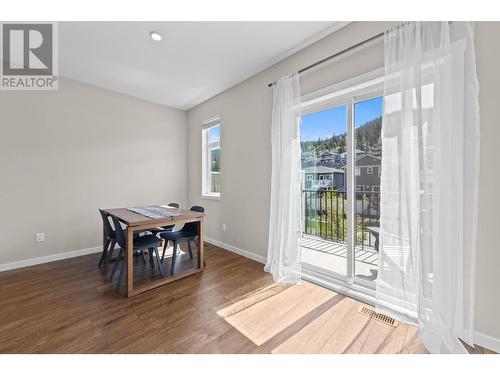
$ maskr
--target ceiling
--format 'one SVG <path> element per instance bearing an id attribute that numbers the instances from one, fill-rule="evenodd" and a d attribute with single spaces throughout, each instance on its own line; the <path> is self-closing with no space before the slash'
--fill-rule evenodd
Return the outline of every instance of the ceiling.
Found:
<path id="1" fill-rule="evenodd" d="M 231 87 L 344 26 L 344 22 L 59 22 L 59 74 L 65 77 L 183 110 L 188 110 L 219 93 Z M 164 36 L 162 41 L 155 43 L 148 34 L 154 30 Z"/>

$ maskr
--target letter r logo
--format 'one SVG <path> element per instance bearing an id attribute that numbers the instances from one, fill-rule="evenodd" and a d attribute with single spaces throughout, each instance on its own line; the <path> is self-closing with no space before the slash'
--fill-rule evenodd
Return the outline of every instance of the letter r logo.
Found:
<path id="1" fill-rule="evenodd" d="M 53 75 L 53 31 L 52 24 L 3 24 L 2 34 L 3 70 L 3 75 Z"/>

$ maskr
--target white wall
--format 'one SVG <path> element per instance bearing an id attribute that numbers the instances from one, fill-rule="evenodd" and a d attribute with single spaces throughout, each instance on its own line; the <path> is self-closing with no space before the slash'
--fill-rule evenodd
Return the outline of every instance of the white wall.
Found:
<path id="1" fill-rule="evenodd" d="M 185 205 L 187 201 L 186 184 L 186 112 L 177 110 L 67 79 L 60 79 L 59 90 L 43 92 L 0 91 L 0 244 L 0 264 L 99 246 L 102 242 L 102 226 L 98 208 L 119 207 L 177 201 Z M 34 243 L 34 232 L 45 232 L 46 242 Z"/>
<path id="2" fill-rule="evenodd" d="M 200 204 L 207 207 L 206 236 L 251 253 L 260 258 L 265 257 L 267 249 L 271 163 L 270 126 L 271 119 L 272 91 L 266 85 L 283 75 L 290 73 L 387 29 L 396 23 L 377 22 L 361 22 L 351 24 L 257 75 L 205 102 L 188 112 L 189 169 L 188 174 L 188 196 L 190 204 Z M 477 331 L 500 339 L 500 298 L 495 298 L 500 281 L 500 261 L 499 240 L 496 234 L 500 227 L 499 217 L 500 205 L 496 200 L 496 189 L 500 184 L 496 166 L 498 160 L 497 145 L 500 138 L 500 127 L 498 123 L 499 74 L 500 58 L 499 44 L 494 36 L 500 34 L 500 23 L 478 23 L 476 31 L 476 48 L 479 78 L 481 86 L 481 165 L 477 283 Z M 381 40 L 366 47 L 361 48 L 303 75 L 301 80 L 302 92 L 306 93 L 342 81 L 383 66 L 383 46 Z M 222 198 L 219 202 L 201 199 L 201 123 L 219 114 L 222 120 L 221 139 Z M 227 233 L 221 230 L 222 223 L 227 224 Z"/>

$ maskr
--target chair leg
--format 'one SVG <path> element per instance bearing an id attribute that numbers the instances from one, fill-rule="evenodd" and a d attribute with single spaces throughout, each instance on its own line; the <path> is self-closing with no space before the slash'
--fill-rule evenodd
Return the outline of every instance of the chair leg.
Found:
<path id="1" fill-rule="evenodd" d="M 114 240 L 112 240 L 110 246 L 108 250 L 108 254 L 106 259 L 105 260 L 105 268 L 107 269 L 108 266 L 111 261 L 112 257 L 112 255 L 115 249 L 116 241 Z"/>
<path id="2" fill-rule="evenodd" d="M 113 279 L 117 269 L 118 265 L 120 261 L 121 256 L 124 252 L 124 250 L 120 248 L 117 258 L 113 267 L 113 269 L 109 278 L 109 282 L 111 282 Z"/>
<path id="3" fill-rule="evenodd" d="M 190 259 L 192 260 L 193 258 L 193 254 L 191 246 L 191 240 L 187 240 L 188 250 Z"/>
<path id="4" fill-rule="evenodd" d="M 122 264 L 117 282 L 115 286 L 115 295 L 118 295 L 120 291 L 121 285 L 122 284 L 125 272 L 125 262 L 126 264 L 125 258 L 122 262 Z"/>
<path id="5" fill-rule="evenodd" d="M 154 258 L 153 260 L 154 255 L 152 250 L 150 249 L 148 249 L 149 258 L 150 266 L 151 264 L 151 269 L 154 269 L 155 268 L 154 263 Z"/>
<path id="6" fill-rule="evenodd" d="M 151 250 L 153 250 L 156 256 L 156 260 L 159 270 L 161 278 L 164 278 L 164 274 L 163 267 L 160 261 L 159 253 L 157 248 L 155 248 Z"/>
<path id="7" fill-rule="evenodd" d="M 170 275 L 174 275 L 175 265 L 176 258 L 177 252 L 177 241 L 173 241 L 173 248 L 171 262 L 171 266 Z"/>
<path id="8" fill-rule="evenodd" d="M 169 241 L 168 240 L 164 240 L 163 252 L 162 253 L 161 262 L 162 264 L 164 262 L 164 258 L 166 253 L 166 249 L 168 245 Z"/>
<path id="9" fill-rule="evenodd" d="M 105 245 L 104 243 L 103 249 L 99 262 L 98 267 L 102 267 L 101 266 L 107 257 L 108 256 L 110 241 L 111 240 L 107 239 Z"/>

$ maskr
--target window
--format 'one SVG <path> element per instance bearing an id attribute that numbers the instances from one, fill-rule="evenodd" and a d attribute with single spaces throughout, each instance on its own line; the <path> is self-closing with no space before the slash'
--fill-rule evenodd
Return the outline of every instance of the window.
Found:
<path id="1" fill-rule="evenodd" d="M 313 179 L 313 175 L 312 174 L 308 174 L 307 176 L 306 174 L 306 180 L 308 181 L 312 181 Z"/>
<path id="2" fill-rule="evenodd" d="M 373 167 L 367 167 L 367 174 L 373 174 Z"/>
<path id="3" fill-rule="evenodd" d="M 360 192 L 363 190 L 363 185 L 355 185 L 355 191 Z"/>
<path id="4" fill-rule="evenodd" d="M 210 198 L 220 198 L 220 156 L 221 152 L 220 147 L 220 119 L 216 118 L 203 124 L 202 135 L 202 160 L 203 165 L 202 188 L 202 196 Z"/>
<path id="5" fill-rule="evenodd" d="M 360 176 L 361 174 L 361 169 L 360 167 L 356 167 L 355 170 L 355 176 Z"/>

